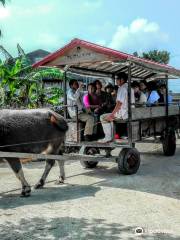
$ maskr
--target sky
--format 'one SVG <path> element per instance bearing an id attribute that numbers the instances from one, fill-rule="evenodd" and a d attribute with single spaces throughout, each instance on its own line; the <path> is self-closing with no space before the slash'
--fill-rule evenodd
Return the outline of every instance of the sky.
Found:
<path id="1" fill-rule="evenodd" d="M 52 52 L 62 47 L 74 38 L 79 38 L 128 53 L 148 51 L 156 49 L 169 51 L 171 55 L 170 65 L 180 69 L 180 29 L 179 31 L 180 16 L 179 12 L 180 6 L 180 0 L 173 0 L 169 1 L 161 0 L 153 0 L 149 1 L 145 0 L 74 0 L 9 0 L 5 8 L 0 5 L 0 28 L 4 36 L 0 40 L 0 45 L 2 45 L 14 56 L 18 55 L 16 46 L 18 42 L 26 53 L 38 49 L 44 49 Z M 175 92 L 180 90 L 180 82 L 176 81 L 171 81 L 170 88 Z"/>

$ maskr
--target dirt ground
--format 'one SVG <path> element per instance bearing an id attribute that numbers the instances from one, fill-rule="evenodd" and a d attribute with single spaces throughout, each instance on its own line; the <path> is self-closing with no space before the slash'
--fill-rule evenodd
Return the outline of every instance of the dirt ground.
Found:
<path id="1" fill-rule="evenodd" d="M 137 174 L 129 176 L 120 175 L 117 171 L 117 167 L 115 163 L 100 163 L 97 168 L 92 170 L 86 170 L 82 168 L 79 162 L 66 163 L 66 184 L 60 186 L 53 184 L 59 174 L 58 166 L 54 167 L 48 178 L 48 182 L 43 190 L 32 190 L 32 196 L 28 198 L 19 198 L 20 189 L 14 191 L 10 191 L 21 186 L 6 163 L 0 164 L 0 240 L 9 240 L 52 239 L 56 240 L 61 239 L 65 240 L 74 239 L 94 240 L 139 239 L 180 239 L 180 141 L 178 142 L 176 155 L 172 157 L 163 157 L 160 145 L 151 145 L 143 144 L 136 146 L 141 153 L 141 165 Z M 27 179 L 31 185 L 35 184 L 38 180 L 42 172 L 44 164 L 43 162 L 32 162 L 24 165 L 24 171 Z M 136 233 L 137 227 L 142 234 Z"/>

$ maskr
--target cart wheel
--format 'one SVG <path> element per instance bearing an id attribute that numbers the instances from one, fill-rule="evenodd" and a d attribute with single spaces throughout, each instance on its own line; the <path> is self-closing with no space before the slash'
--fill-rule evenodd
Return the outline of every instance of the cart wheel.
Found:
<path id="1" fill-rule="evenodd" d="M 120 153 L 118 159 L 117 157 L 118 168 L 119 172 L 123 174 L 128 175 L 135 174 L 139 168 L 140 164 L 140 155 L 136 148 L 123 148 Z"/>
<path id="2" fill-rule="evenodd" d="M 84 161 L 80 160 L 81 165 L 85 168 L 95 168 L 97 166 L 98 162 L 99 161 Z M 100 153 L 99 149 L 95 148 L 85 148 L 84 150 L 84 154 L 89 155 L 99 154 Z"/>
<path id="3" fill-rule="evenodd" d="M 171 132 L 171 133 L 166 134 L 163 139 L 162 142 L 164 155 L 167 156 L 173 156 L 175 154 L 176 148 L 176 139 L 175 132 Z"/>

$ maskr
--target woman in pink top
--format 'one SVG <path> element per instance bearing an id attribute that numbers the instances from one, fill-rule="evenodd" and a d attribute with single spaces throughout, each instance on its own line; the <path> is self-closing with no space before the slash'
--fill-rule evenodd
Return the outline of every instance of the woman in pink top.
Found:
<path id="1" fill-rule="evenodd" d="M 93 112 L 97 113 L 100 106 L 100 102 L 97 95 L 96 95 L 95 91 L 96 91 L 95 87 L 93 83 L 89 83 L 91 84 L 88 84 L 88 93 L 84 96 L 83 101 L 84 106 L 87 112 L 89 113 L 93 113 Z"/>

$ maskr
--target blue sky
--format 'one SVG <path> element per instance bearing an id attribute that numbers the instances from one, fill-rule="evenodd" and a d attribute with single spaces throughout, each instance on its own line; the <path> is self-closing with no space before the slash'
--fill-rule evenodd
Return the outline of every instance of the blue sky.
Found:
<path id="1" fill-rule="evenodd" d="M 132 53 L 136 51 L 140 52 L 154 49 L 167 50 L 171 53 L 171 59 L 170 64 L 175 67 L 180 69 L 180 33 L 179 28 L 180 16 L 179 12 L 180 6 L 180 0 L 174 0 L 169 1 L 159 0 L 152 0 L 150 1 L 144 0 L 71 0 L 10 0 L 5 8 L 0 7 L 0 28 L 3 32 L 3 37 L 0 41 L 13 56 L 17 56 L 16 45 L 18 42 L 26 52 L 32 51 L 39 48 L 51 51 L 57 50 L 72 39 L 76 37 L 117 49 L 125 52 Z M 171 88 L 177 91 L 177 85 L 171 82 Z M 179 92 L 180 90 L 180 82 L 179 85 Z"/>

